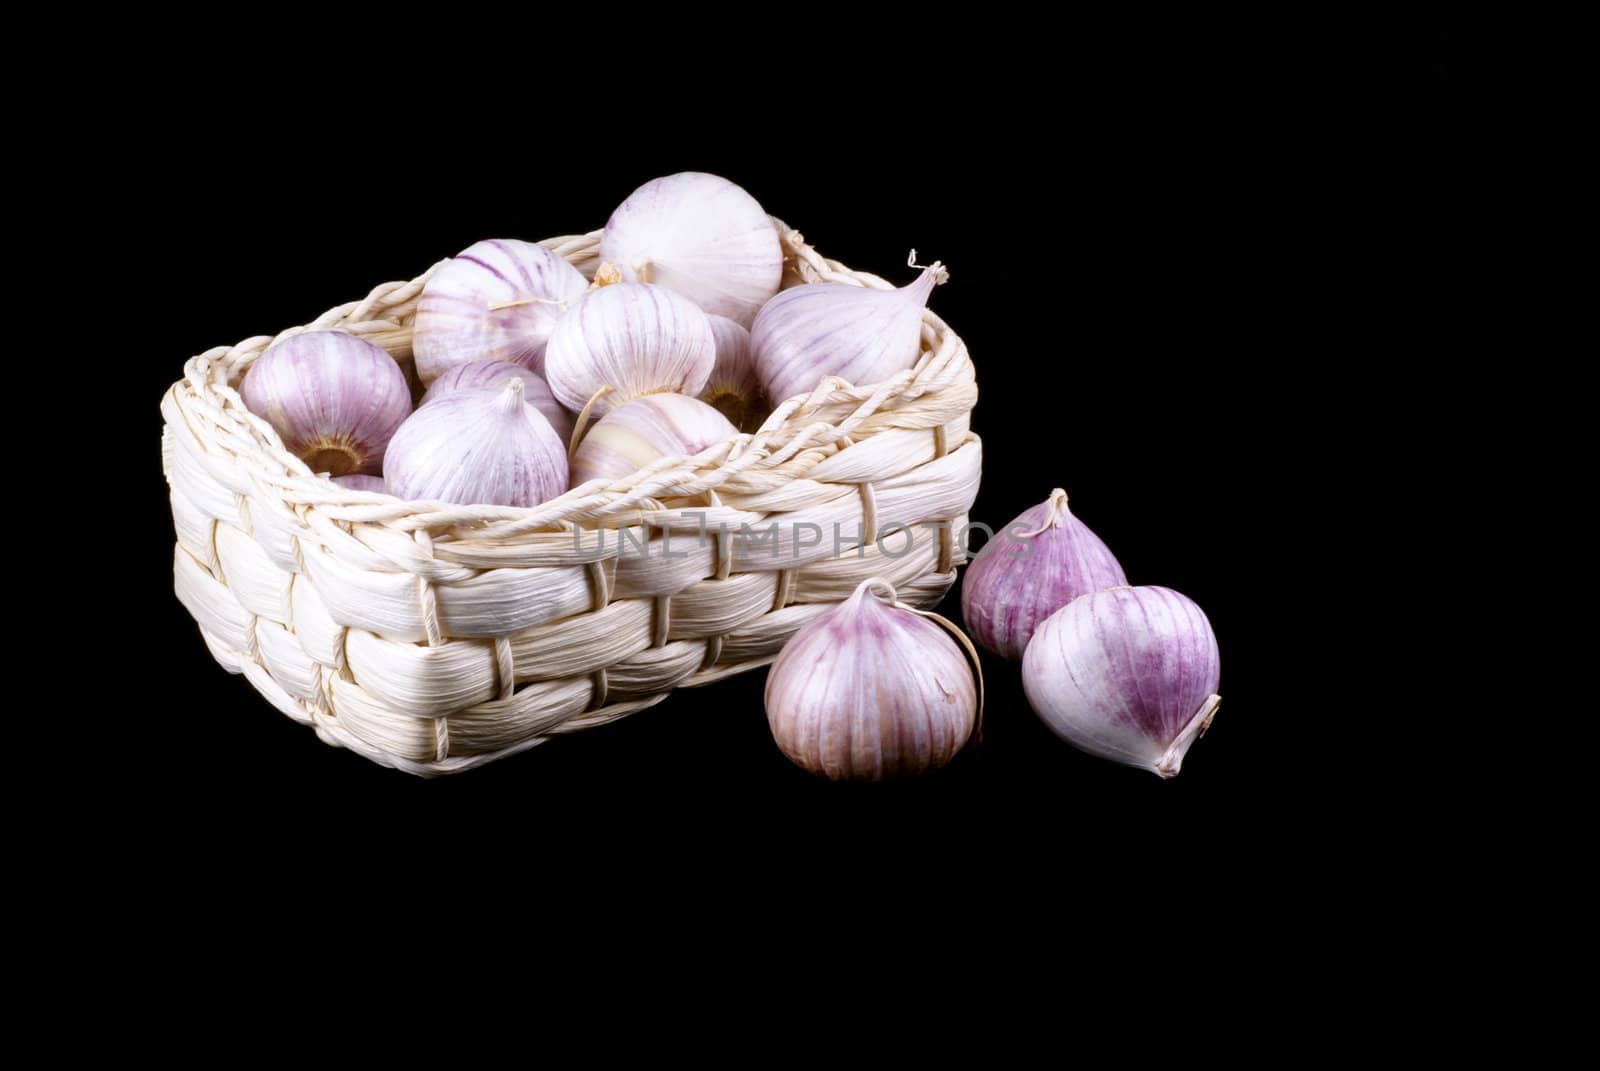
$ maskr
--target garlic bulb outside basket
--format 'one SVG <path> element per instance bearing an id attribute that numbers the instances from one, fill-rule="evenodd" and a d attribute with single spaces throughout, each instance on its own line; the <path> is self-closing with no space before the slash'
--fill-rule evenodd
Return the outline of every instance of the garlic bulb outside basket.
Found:
<path id="1" fill-rule="evenodd" d="M 1049 499 L 1023 512 L 985 546 L 963 575 L 961 597 L 963 619 L 970 636 L 981 646 L 1006 659 L 1019 662 L 1037 625 L 1076 597 L 1096 590 L 1128 584 L 1121 566 L 1098 536 L 1068 511 L 1066 492 L 1058 487 Z"/>
<path id="2" fill-rule="evenodd" d="M 966 656 L 934 617 L 897 604 L 893 587 L 879 577 L 864 581 L 849 598 L 800 630 L 785 646 L 770 671 L 764 696 L 769 725 L 779 747 L 792 762 L 813 773 L 836 780 L 878 780 L 923 772 L 945 765 L 960 751 L 974 731 L 980 711 L 980 694 Z"/>
<path id="3" fill-rule="evenodd" d="M 1209 726 L 1219 704 L 1220 662 L 1216 638 L 1205 615 L 1192 600 L 1165 587 L 1116 587 L 1081 596 L 1050 616 L 1033 634 L 1022 663 L 1024 690 L 1033 709 L 1058 735 L 1090 754 L 1149 770 L 1164 778 L 1176 777 L 1190 744 Z"/>

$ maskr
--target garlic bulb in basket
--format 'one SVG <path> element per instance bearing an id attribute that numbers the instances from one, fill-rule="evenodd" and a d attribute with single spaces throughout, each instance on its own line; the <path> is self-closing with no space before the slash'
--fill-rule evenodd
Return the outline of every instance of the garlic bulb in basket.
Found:
<path id="1" fill-rule="evenodd" d="M 708 316 L 716 342 L 716 362 L 700 398 L 718 410 L 742 431 L 755 431 L 770 410 L 754 365 L 749 332 L 735 321 L 721 316 Z"/>
<path id="2" fill-rule="evenodd" d="M 935 617 L 898 604 L 893 586 L 879 577 L 864 581 L 849 598 L 801 629 L 784 647 L 769 673 L 764 700 L 773 737 L 787 758 L 811 772 L 833 779 L 876 780 L 926 771 L 947 764 L 967 742 L 979 718 L 979 693 L 966 657 Z"/>
<path id="3" fill-rule="evenodd" d="M 379 472 L 391 437 L 410 413 L 410 391 L 400 367 L 383 349 L 354 336 L 336 330 L 300 333 L 278 342 L 254 361 L 238 390 L 247 408 L 271 424 L 288 449 L 315 471 L 336 475 Z"/>
<path id="4" fill-rule="evenodd" d="M 1164 587 L 1117 587 L 1080 596 L 1044 620 L 1027 646 L 1022 665 L 1024 690 L 1032 708 L 1058 735 L 1090 754 L 1149 770 L 1166 779 L 1177 775 L 1189 746 L 1209 726 L 1219 703 L 1220 662 L 1216 638 L 1202 610 L 1189 598 Z"/>
<path id="5" fill-rule="evenodd" d="M 661 284 L 689 298 L 708 313 L 725 316 L 748 328 L 760 307 L 777 292 L 782 278 L 783 255 L 776 227 L 758 203 L 740 187 L 718 176 L 693 171 L 655 179 L 638 188 L 615 210 L 605 226 L 599 250 L 600 258 L 615 265 L 627 281 Z"/>
<path id="6" fill-rule="evenodd" d="M 691 456 L 738 435 L 738 431 L 723 415 L 702 401 L 678 394 L 666 393 L 642 396 L 611 411 L 588 431 L 571 460 L 571 484 L 575 487 L 594 479 L 617 480 L 664 456 Z"/>
<path id="7" fill-rule="evenodd" d="M 477 242 L 435 271 L 419 296 L 413 330 L 413 347 L 418 377 L 427 385 L 456 365 L 482 361 L 506 361 L 540 372 L 544 348 L 555 324 L 569 304 L 577 300 L 589 283 L 565 260 L 539 245 L 511 239 L 497 239 Z"/>
<path id="8" fill-rule="evenodd" d="M 1098 536 L 1068 511 L 1066 491 L 1057 488 L 1046 501 L 1023 512 L 987 544 L 966 571 L 962 581 L 961 604 L 966 630 L 979 645 L 1008 660 L 1020 660 L 1037 625 L 1079 595 L 1128 583 L 1121 566 Z"/>
<path id="9" fill-rule="evenodd" d="M 857 387 L 877 383 L 915 364 L 920 353 L 922 312 L 934 287 L 949 277 L 943 266 L 937 263 L 924 268 L 918 279 L 901 288 L 884 290 L 833 283 L 804 284 L 782 291 L 762 308 L 752 327 L 752 344 L 757 372 L 771 399 L 777 403 L 814 390 L 824 377 L 838 376 Z"/>
<path id="10" fill-rule="evenodd" d="M 446 502 L 467 505 L 532 506 L 561 494 L 566 490 L 567 463 L 565 446 L 538 410 L 524 400 L 524 381 L 512 378 L 499 387 L 469 389 L 446 394 L 414 412 L 394 435 L 383 469 L 389 493 L 404 499 Z"/>
<path id="11" fill-rule="evenodd" d="M 589 291 L 557 324 L 546 351 L 545 378 L 556 398 L 568 408 L 579 412 L 592 403 L 596 415 L 643 395 L 668 391 L 694 396 L 702 390 L 716 362 L 716 341 L 707 317 L 692 301 L 664 287 L 623 282 Z"/>
<path id="12" fill-rule="evenodd" d="M 524 385 L 524 399 L 543 414 L 564 443 L 571 437 L 574 416 L 557 401 L 544 380 L 526 367 L 501 361 L 489 361 L 455 366 L 436 378 L 419 403 L 419 408 L 457 390 L 502 386 L 510 378 L 520 379 Z"/>

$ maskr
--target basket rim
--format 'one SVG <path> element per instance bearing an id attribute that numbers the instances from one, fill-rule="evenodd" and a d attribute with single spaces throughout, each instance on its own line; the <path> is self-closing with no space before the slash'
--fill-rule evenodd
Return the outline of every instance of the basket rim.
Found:
<path id="1" fill-rule="evenodd" d="M 280 340 L 310 331 L 339 330 L 372 341 L 392 354 L 408 352 L 416 299 L 446 257 L 412 280 L 380 284 L 361 300 L 332 308 L 310 323 L 208 350 L 185 361 L 183 377 L 170 386 L 160 406 L 168 424 L 182 422 L 195 439 L 226 447 L 259 493 L 327 511 L 334 520 L 430 530 L 472 529 L 473 536 L 510 538 L 522 534 L 647 523 L 649 518 L 673 513 L 661 500 L 712 494 L 729 476 L 753 468 L 781 471 L 802 453 L 850 445 L 882 430 L 874 417 L 953 390 L 972 396 L 960 408 L 969 412 L 976 397 L 975 371 L 963 340 L 936 314 L 924 307 L 922 350 L 915 365 L 880 383 L 856 386 L 838 377 L 826 377 L 813 391 L 783 400 L 756 432 L 742 433 L 693 455 L 664 457 L 620 480 L 592 480 L 531 507 L 469 506 L 397 498 L 388 494 L 348 489 L 315 472 L 286 449 L 269 423 L 247 410 L 234 385 L 260 354 Z M 824 282 L 891 290 L 895 284 L 820 256 L 800 233 L 773 217 L 784 252 L 784 288 L 801 283 Z M 586 233 L 546 239 L 537 243 L 575 264 L 597 262 L 600 229 Z"/>

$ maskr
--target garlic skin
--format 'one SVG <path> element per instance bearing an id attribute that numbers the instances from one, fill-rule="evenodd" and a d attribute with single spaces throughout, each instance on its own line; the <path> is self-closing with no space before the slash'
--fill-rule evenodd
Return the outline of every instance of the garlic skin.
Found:
<path id="1" fill-rule="evenodd" d="M 645 394 L 669 391 L 694 396 L 703 389 L 716 362 L 716 341 L 706 315 L 690 300 L 661 286 L 622 282 L 589 291 L 557 324 L 545 352 L 545 378 L 556 398 L 569 409 L 580 412 L 594 399 L 593 412 L 598 415 Z M 595 400 L 602 387 L 610 390 Z"/>
<path id="2" fill-rule="evenodd" d="M 1217 710 L 1220 661 L 1216 638 L 1202 610 L 1188 598 L 1165 587 L 1119 587 L 1083 595 L 1049 617 L 1036 631 L 1027 647 L 1022 664 L 1024 690 L 1033 709 L 1059 736 L 1090 754 L 1151 771 L 1166 779 L 1177 775 L 1189 746 L 1209 725 Z"/>
<path id="3" fill-rule="evenodd" d="M 947 764 L 967 742 L 976 724 L 979 696 L 965 655 L 942 627 L 917 612 L 894 604 L 894 588 L 878 577 L 863 582 L 850 598 L 807 625 L 787 643 L 769 672 L 764 701 L 773 737 L 787 758 L 814 774 L 836 780 L 879 780 L 924 772 Z"/>
<path id="4" fill-rule="evenodd" d="M 1081 595 L 1107 588 L 1128 585 L 1122 567 L 1100 538 L 1067 510 L 1067 492 L 1057 487 L 1049 499 L 1023 512 L 993 537 L 967 569 L 962 581 L 961 604 L 966 631 L 980 646 L 1005 659 L 1019 662 L 1037 626 L 1061 607 Z"/>
<path id="5" fill-rule="evenodd" d="M 589 286 L 583 276 L 565 260 L 539 245 L 512 239 L 494 239 L 475 243 L 434 272 L 419 297 L 413 325 L 413 346 L 417 373 L 423 384 L 430 385 L 451 367 L 472 362 L 503 361 L 541 372 L 544 348 L 559 317 Z"/>
<path id="6" fill-rule="evenodd" d="M 660 284 L 689 298 L 707 313 L 729 317 L 748 329 L 759 309 L 778 291 L 783 271 L 783 252 L 775 226 L 757 201 L 739 186 L 719 176 L 696 172 L 684 172 L 652 180 L 635 190 L 613 213 L 605 226 L 599 250 L 600 259 L 614 263 L 626 281 Z"/>
<path id="7" fill-rule="evenodd" d="M 574 488 L 594 479 L 619 480 L 664 456 L 692 456 L 711 446 L 734 438 L 739 432 L 722 414 L 702 401 L 677 394 L 667 393 L 639 397 L 607 413 L 583 438 L 571 460 L 571 483 Z"/>
<path id="8" fill-rule="evenodd" d="M 556 399 L 544 380 L 526 367 L 499 361 L 489 361 L 458 365 L 441 374 L 431 385 L 420 401 L 419 408 L 458 390 L 503 386 L 510 378 L 520 379 L 524 385 L 524 400 L 535 407 L 549 422 L 564 443 L 570 439 L 573 428 L 573 416 Z"/>
<path id="9" fill-rule="evenodd" d="M 342 487 L 358 491 L 387 494 L 387 485 L 381 477 L 363 474 L 353 474 L 333 477 L 333 482 Z"/>
<path id="10" fill-rule="evenodd" d="M 238 389 L 246 408 L 269 422 L 289 450 L 315 471 L 336 475 L 380 472 L 389 441 L 410 412 L 410 391 L 399 365 L 381 348 L 341 331 L 305 332 L 280 341 L 256 359 Z"/>
<path id="11" fill-rule="evenodd" d="M 395 434 L 385 462 L 384 477 L 390 493 L 402 499 L 445 502 L 465 505 L 532 506 L 562 494 L 566 490 L 567 462 L 565 446 L 538 410 L 524 401 L 524 382 L 510 378 L 503 386 L 453 391 L 418 409 Z"/>
<path id="12" fill-rule="evenodd" d="M 777 403 L 814 390 L 824 377 L 837 376 L 856 386 L 875 384 L 916 363 L 920 352 L 922 312 L 934 287 L 949 277 L 942 265 L 936 263 L 924 269 L 918 279 L 899 289 L 881 290 L 834 283 L 805 284 L 782 291 L 762 308 L 752 327 L 752 343 L 757 373 L 769 396 Z"/>

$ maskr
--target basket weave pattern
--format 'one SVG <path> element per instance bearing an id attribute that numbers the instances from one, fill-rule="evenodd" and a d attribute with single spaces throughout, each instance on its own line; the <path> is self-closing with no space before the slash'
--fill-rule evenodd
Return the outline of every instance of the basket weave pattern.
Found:
<path id="1" fill-rule="evenodd" d="M 855 388 L 836 378 L 780 405 L 762 427 L 689 458 L 663 458 L 625 482 L 594 481 L 531 509 L 412 503 L 343 488 L 313 474 L 240 399 L 236 388 L 252 361 L 279 338 L 303 331 L 337 329 L 368 339 L 409 367 L 411 324 L 418 296 L 437 265 L 416 280 L 386 284 L 302 327 L 198 354 L 163 399 L 163 457 L 176 533 L 175 590 L 219 664 L 242 675 L 274 705 L 330 742 L 411 774 L 453 773 L 649 707 L 680 686 L 702 685 L 770 662 L 790 636 L 874 574 L 888 578 L 910 605 L 931 606 L 944 596 L 965 556 L 958 533 L 978 489 L 982 445 L 968 428 L 977 388 L 965 345 L 934 313 L 924 312 L 922 353 L 915 367 L 883 383 Z M 786 255 L 784 286 L 821 281 L 887 288 L 886 281 L 824 259 L 779 222 Z M 599 232 L 541 243 L 593 277 Z"/>

